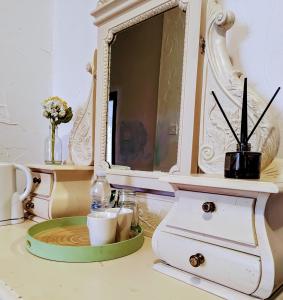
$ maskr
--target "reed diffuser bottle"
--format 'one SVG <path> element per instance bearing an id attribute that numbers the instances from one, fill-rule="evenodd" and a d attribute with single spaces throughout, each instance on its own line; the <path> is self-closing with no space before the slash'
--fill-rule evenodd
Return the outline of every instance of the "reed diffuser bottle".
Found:
<path id="1" fill-rule="evenodd" d="M 254 132 L 264 116 L 266 112 L 275 98 L 281 87 L 278 88 L 265 109 L 252 130 L 250 134 L 248 134 L 248 125 L 247 102 L 247 78 L 245 78 L 244 83 L 242 108 L 241 129 L 240 139 L 239 139 L 229 121 L 213 90 L 212 94 L 224 117 L 231 131 L 237 142 L 237 148 L 235 152 L 227 152 L 225 156 L 224 173 L 225 178 L 248 179 L 260 179 L 261 161 L 261 152 L 251 152 L 251 145 L 249 141 Z"/>

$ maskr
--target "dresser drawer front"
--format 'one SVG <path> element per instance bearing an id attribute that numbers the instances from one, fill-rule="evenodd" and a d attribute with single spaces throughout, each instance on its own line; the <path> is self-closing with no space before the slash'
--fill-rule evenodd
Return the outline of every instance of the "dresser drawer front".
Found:
<path id="1" fill-rule="evenodd" d="M 27 212 L 31 213 L 33 215 L 40 217 L 44 219 L 50 219 L 49 213 L 49 209 L 50 201 L 46 200 L 48 199 L 44 199 L 37 197 L 30 197 L 25 201 L 24 206 Z"/>
<path id="2" fill-rule="evenodd" d="M 159 235 L 157 245 L 156 244 L 158 256 L 167 263 L 172 266 L 203 278 L 219 283 L 223 285 L 247 294 L 252 294 L 257 288 L 259 284 L 261 273 L 261 265 L 259 257 L 228 249 L 198 241 L 174 235 L 164 232 L 160 232 Z M 190 257 L 200 253 L 205 261 L 197 267 L 193 267 L 190 263 Z"/>
<path id="3" fill-rule="evenodd" d="M 214 194 L 189 192 L 187 191 L 178 191 L 176 194 L 178 201 L 166 224 L 169 226 L 216 237 L 250 245 L 256 246 L 257 244 L 254 221 L 254 206 L 255 200 L 251 198 L 238 197 Z M 212 207 L 213 212 L 204 212 Z M 211 204 L 211 207 L 202 205 Z"/>
<path id="4" fill-rule="evenodd" d="M 32 193 L 39 195 L 46 196 L 50 196 L 51 194 L 53 182 L 53 175 L 51 174 L 42 173 L 32 172 L 33 181 L 34 181 Z"/>

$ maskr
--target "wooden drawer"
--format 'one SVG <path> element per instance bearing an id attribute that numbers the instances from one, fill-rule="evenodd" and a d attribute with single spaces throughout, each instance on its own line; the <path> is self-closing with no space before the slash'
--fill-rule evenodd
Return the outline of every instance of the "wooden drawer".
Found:
<path id="1" fill-rule="evenodd" d="M 183 191 L 178 191 L 176 194 L 178 201 L 175 206 L 176 213 L 171 213 L 166 224 L 167 226 L 181 229 L 221 238 L 255 246 L 257 243 L 254 222 L 254 206 L 255 200 L 251 198 L 238 197 L 222 195 Z M 215 211 L 211 212 L 205 212 L 203 209 L 203 203 L 212 202 L 215 206 Z"/>
<path id="2" fill-rule="evenodd" d="M 210 244 L 174 235 L 164 232 L 159 232 L 158 241 L 155 245 L 153 245 L 157 255 L 168 264 L 200 277 L 213 281 L 247 294 L 252 294 L 258 287 L 261 275 L 261 263 L 259 257 L 251 255 Z M 199 253 L 204 257 L 204 261 L 200 266 L 196 267 L 191 266 L 190 261 L 190 257 Z"/>
<path id="3" fill-rule="evenodd" d="M 49 203 L 51 202 L 46 199 L 44 199 L 37 197 L 28 197 L 26 201 L 25 199 L 24 206 L 26 211 L 36 216 L 46 219 L 50 219 L 49 214 Z"/>
<path id="4" fill-rule="evenodd" d="M 51 174 L 44 173 L 32 172 L 33 179 L 34 181 L 32 193 L 39 195 L 46 196 L 50 196 L 51 194 L 53 183 L 53 175 Z"/>

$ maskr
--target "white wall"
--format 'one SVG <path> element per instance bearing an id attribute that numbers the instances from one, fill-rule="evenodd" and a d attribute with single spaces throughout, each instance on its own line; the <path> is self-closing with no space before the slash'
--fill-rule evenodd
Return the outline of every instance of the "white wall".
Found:
<path id="1" fill-rule="evenodd" d="M 85 71 L 87 63 L 92 61 L 93 53 L 96 46 L 96 28 L 93 24 L 94 19 L 90 14 L 92 10 L 96 7 L 96 1 L 92 0 L 55 0 L 54 31 L 53 76 L 53 94 L 63 98 L 71 105 L 75 112 L 78 106 L 85 102 L 89 94 L 91 83 L 91 75 Z M 64 144 L 64 156 L 66 159 L 67 153 L 67 147 L 69 135 L 73 122 L 59 126 L 59 132 Z"/>
<path id="2" fill-rule="evenodd" d="M 10 0 L 8 1 L 0 1 L 0 161 L 19 161 L 23 162 L 34 161 L 40 161 L 43 156 L 43 142 L 45 135 L 44 130 L 45 122 L 41 115 L 41 106 L 40 101 L 52 92 L 52 34 L 53 12 L 53 0 L 28 0 L 22 1 Z"/>
<path id="3" fill-rule="evenodd" d="M 236 0 L 222 0 L 223 5 L 225 10 L 232 10 L 236 16 L 236 20 L 235 24 L 229 32 L 228 37 L 228 46 L 229 52 L 236 67 L 246 75 L 250 84 L 263 96 L 269 100 L 278 86 L 283 86 L 283 21 L 282 17 L 283 5 L 283 0 Z M 283 138 L 283 89 L 273 104 L 273 109 L 276 113 L 281 131 L 281 141 Z M 282 140 L 279 151 L 279 156 L 283 158 L 283 141 Z"/>
<path id="4" fill-rule="evenodd" d="M 10 161 L 43 163 L 44 157 L 43 149 L 44 140 L 48 133 L 48 120 L 42 117 L 41 101 L 49 96 L 56 95 L 66 99 L 75 111 L 78 106 L 86 100 L 90 87 L 91 76 L 84 70 L 87 62 L 91 61 L 93 50 L 96 45 L 96 31 L 90 12 L 96 7 L 96 1 L 92 0 L 79 1 L 75 0 L 28 0 L 22 1 L 10 0 L 8 1 L 0 1 L 0 144 L 0 161 Z M 60 124 L 59 135 L 63 137 L 66 158 L 68 135 L 72 124 Z"/>

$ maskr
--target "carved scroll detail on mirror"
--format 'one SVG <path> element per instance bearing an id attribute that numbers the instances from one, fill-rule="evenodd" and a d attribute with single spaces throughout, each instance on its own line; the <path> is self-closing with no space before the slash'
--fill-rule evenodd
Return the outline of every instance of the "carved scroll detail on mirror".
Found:
<path id="1" fill-rule="evenodd" d="M 72 130 L 70 134 L 69 143 L 69 154 L 71 162 L 76 165 L 93 165 L 94 155 L 94 109 L 95 105 L 96 83 L 97 61 L 97 52 L 95 49 L 92 64 L 87 65 L 87 70 L 93 78 L 92 86 L 91 87 L 88 98 L 84 106 L 79 108 L 77 112 Z"/>
<path id="2" fill-rule="evenodd" d="M 233 26 L 235 18 L 233 12 L 223 12 L 221 6 L 214 0 L 208 0 L 207 16 L 206 51 L 206 64 L 204 70 L 204 79 L 205 83 L 202 98 L 202 109 L 199 152 L 199 165 L 203 172 L 208 173 L 216 173 L 223 174 L 225 152 L 236 150 L 236 143 L 234 138 L 210 93 L 214 89 L 218 95 L 230 121 L 239 135 L 240 129 L 241 105 L 242 100 L 243 78 L 242 73 L 235 69 L 230 60 L 226 46 L 226 32 Z M 262 151 L 262 169 L 266 168 L 274 159 L 278 151 L 280 139 L 278 126 L 270 111 L 262 121 L 251 140 L 252 151 Z M 261 97 L 257 92 L 248 86 L 248 114 L 249 128 L 253 127 L 267 104 L 266 100 Z"/>
<path id="3" fill-rule="evenodd" d="M 107 115 L 109 95 L 109 89 L 110 67 L 110 62 L 109 64 L 111 54 L 109 48 L 109 44 L 112 43 L 116 33 L 118 33 L 128 28 L 140 23 L 144 21 L 178 6 L 184 11 L 187 10 L 188 0 L 172 0 L 166 2 L 124 22 L 108 30 L 108 32 L 104 40 L 103 51 L 103 71 L 104 69 L 103 78 L 103 98 L 101 110 L 101 114 L 100 147 L 100 165 L 106 168 L 110 168 L 109 167 L 105 160 L 106 155 L 107 135 Z"/>

